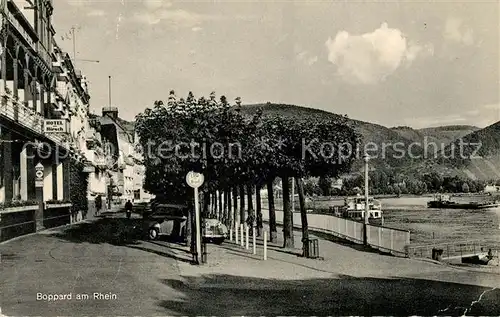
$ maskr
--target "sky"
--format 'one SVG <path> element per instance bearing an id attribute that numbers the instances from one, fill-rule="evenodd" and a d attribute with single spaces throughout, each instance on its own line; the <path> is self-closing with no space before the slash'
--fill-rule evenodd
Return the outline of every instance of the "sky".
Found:
<path id="1" fill-rule="evenodd" d="M 166 100 L 171 89 L 180 97 L 192 91 L 196 97 L 208 96 L 212 90 L 232 101 L 240 96 L 243 103 L 271 102 L 293 104 L 320 109 L 387 126 L 410 126 L 416 128 L 444 125 L 472 125 L 484 127 L 500 120 L 500 102 L 499 5 L 497 1 L 441 1 L 435 2 L 413 1 L 234 1 L 102 0 L 56 0 L 54 4 L 53 24 L 56 31 L 56 42 L 72 55 L 73 43 L 68 32 L 75 26 L 76 64 L 90 80 L 91 108 L 98 114 L 108 103 L 108 76 L 112 76 L 111 87 L 112 106 L 118 106 L 120 117 L 130 120 L 156 100 Z M 98 64 L 83 60 L 99 60 Z"/>

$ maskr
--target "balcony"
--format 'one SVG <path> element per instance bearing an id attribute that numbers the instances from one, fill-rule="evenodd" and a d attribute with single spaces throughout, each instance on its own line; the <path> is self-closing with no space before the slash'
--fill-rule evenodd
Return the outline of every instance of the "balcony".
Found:
<path id="1" fill-rule="evenodd" d="M 33 50 L 37 49 L 35 44 L 38 39 L 35 30 L 31 26 L 29 22 L 24 16 L 17 6 L 13 1 L 8 1 L 8 8 L 6 11 L 7 15 L 7 19 L 14 28 L 17 31 L 30 47 Z"/>
<path id="2" fill-rule="evenodd" d="M 53 61 L 52 63 L 53 71 L 57 73 L 63 73 L 63 70 L 61 61 Z"/>
<path id="3" fill-rule="evenodd" d="M 52 69 L 52 60 L 51 55 L 47 49 L 39 42 L 37 46 L 37 52 L 39 56 L 45 63 L 50 70 Z"/>
<path id="4" fill-rule="evenodd" d="M 0 115 L 5 117 L 28 129 L 38 134 L 43 134 L 43 126 L 44 118 L 39 114 L 33 110 L 29 108 L 20 102 L 15 100 L 9 95 L 3 95 L 2 98 L 3 99 L 0 105 Z"/>
<path id="5" fill-rule="evenodd" d="M 85 136 L 88 148 L 92 148 L 95 146 L 100 146 L 101 144 L 100 140 L 99 139 L 96 134 L 95 130 L 91 129 L 86 131 Z"/>

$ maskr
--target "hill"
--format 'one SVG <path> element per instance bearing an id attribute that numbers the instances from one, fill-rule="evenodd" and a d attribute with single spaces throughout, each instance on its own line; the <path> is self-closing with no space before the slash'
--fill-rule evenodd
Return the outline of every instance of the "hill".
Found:
<path id="1" fill-rule="evenodd" d="M 444 157 L 439 160 L 442 164 L 454 167 L 459 170 L 470 178 L 489 179 L 500 179 L 500 121 L 483 129 L 477 130 L 458 139 L 445 148 Z"/>
<path id="2" fill-rule="evenodd" d="M 474 126 L 464 125 L 451 125 L 449 126 L 444 126 L 434 127 L 419 129 L 414 129 L 410 127 L 405 126 L 401 126 L 390 128 L 394 131 L 400 134 L 401 136 L 421 144 L 424 144 L 424 142 L 430 143 L 434 143 L 439 145 L 439 147 L 448 145 L 452 142 L 469 134 L 476 131 L 480 130 L 480 128 Z"/>
<path id="3" fill-rule="evenodd" d="M 334 119 L 345 118 L 347 122 L 361 137 L 360 151 L 371 142 L 378 150 L 376 159 L 372 160 L 372 166 L 376 169 L 391 170 L 391 174 L 420 175 L 431 172 L 437 172 L 445 176 L 455 176 L 486 180 L 496 179 L 500 178 L 500 122 L 483 129 L 474 126 L 462 125 L 443 126 L 420 129 L 414 129 L 410 127 L 399 127 L 389 128 L 376 124 L 348 118 L 340 115 L 317 109 L 283 104 L 265 103 L 267 104 L 255 104 L 242 106 L 242 112 L 251 115 L 258 109 L 262 107 L 264 116 L 282 116 L 302 119 L 306 118 L 319 119 Z M 473 154 L 473 143 L 481 143 L 481 147 L 477 153 L 483 157 L 470 160 L 465 160 L 457 156 L 446 158 L 452 143 L 457 147 L 461 141 L 470 145 L 463 152 Z M 352 168 L 353 173 L 361 172 L 364 165 L 360 156 Z M 436 145 L 436 151 L 429 146 L 427 152 L 423 147 L 426 139 L 428 145 L 433 141 Z M 396 146 L 400 149 L 406 149 L 403 156 L 395 150 Z M 411 143 L 418 143 L 408 153 Z"/>
<path id="4" fill-rule="evenodd" d="M 257 111 L 257 109 L 262 108 L 264 116 L 281 116 L 300 119 L 337 119 L 344 118 L 347 122 L 361 137 L 361 143 L 358 150 L 358 159 L 353 167 L 353 171 L 361 171 L 363 164 L 362 157 L 363 153 L 363 149 L 369 149 L 369 153 L 372 158 L 372 165 L 376 168 L 399 168 L 411 166 L 417 163 L 407 155 L 402 155 L 398 153 L 397 148 L 407 148 L 414 141 L 401 135 L 396 131 L 381 125 L 371 123 L 353 119 L 343 116 L 322 110 L 292 105 L 269 103 L 265 104 L 255 104 L 242 106 L 242 113 L 251 115 Z M 421 153 L 421 149 L 417 147 L 412 150 L 417 155 Z"/>

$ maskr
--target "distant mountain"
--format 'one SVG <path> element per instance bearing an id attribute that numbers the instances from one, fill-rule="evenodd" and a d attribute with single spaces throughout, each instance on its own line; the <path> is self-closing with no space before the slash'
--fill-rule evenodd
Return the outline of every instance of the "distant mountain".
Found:
<path id="1" fill-rule="evenodd" d="M 375 148 L 379 151 L 371 151 L 370 155 L 376 155 L 376 158 L 372 159 L 372 163 L 376 168 L 407 167 L 417 163 L 407 157 L 399 158 L 394 147 L 406 148 L 414 141 L 389 128 L 376 124 L 348 118 L 341 115 L 317 109 L 285 104 L 265 103 L 267 104 L 255 104 L 242 106 L 242 113 L 251 115 L 257 111 L 257 109 L 262 108 L 264 116 L 279 116 L 302 119 L 308 118 L 315 119 L 334 119 L 345 118 L 350 126 L 361 136 L 361 140 L 359 158 L 353 167 L 353 171 L 361 171 L 363 164 L 361 156 L 364 148 L 371 149 Z M 419 153 L 420 149 L 416 147 L 413 152 Z"/>
<path id="2" fill-rule="evenodd" d="M 466 177 L 485 180 L 496 179 L 500 178 L 500 122 L 483 129 L 474 126 L 464 125 L 455 125 L 418 129 L 414 129 L 410 127 L 399 127 L 389 128 L 376 124 L 348 118 L 341 115 L 317 109 L 291 105 L 268 103 L 242 106 L 242 113 L 253 114 L 259 108 L 263 108 L 263 114 L 270 116 L 275 115 L 302 119 L 306 118 L 333 119 L 346 118 L 348 124 L 360 134 L 362 140 L 361 149 L 368 143 L 376 144 L 380 151 L 383 145 L 387 147 L 383 157 L 380 152 L 377 159 L 372 160 L 372 166 L 377 169 L 392 169 L 397 173 L 404 173 L 410 175 L 420 175 L 427 172 L 435 171 L 445 175 Z M 471 143 L 465 151 L 464 157 L 467 153 L 472 154 L 473 149 L 471 144 L 481 142 L 482 145 L 478 153 L 484 158 L 469 160 L 465 160 L 458 157 L 447 159 L 442 157 L 442 149 L 446 153 L 453 142 L 456 146 L 461 141 Z M 399 148 L 409 149 L 410 144 L 417 143 L 412 149 L 413 159 L 407 155 L 403 157 L 395 157 L 394 145 L 399 145 Z M 362 172 L 363 162 L 359 158 L 353 166 L 352 173 Z M 428 144 L 434 142 L 437 146 L 437 153 L 431 146 L 426 153 L 423 148 L 426 139 Z"/>
<path id="3" fill-rule="evenodd" d="M 458 139 L 445 148 L 444 157 L 439 160 L 441 164 L 458 170 L 469 177 L 483 179 L 500 179 L 500 121 L 483 129 L 477 130 Z"/>
<path id="4" fill-rule="evenodd" d="M 433 142 L 437 144 L 445 146 L 456 140 L 465 136 L 473 132 L 480 130 L 480 128 L 474 126 L 466 125 L 452 125 L 448 126 L 444 126 L 434 127 L 419 129 L 414 129 L 410 127 L 404 126 L 390 128 L 394 131 L 398 132 L 402 136 L 413 141 L 423 144 L 426 139 L 428 143 Z"/>

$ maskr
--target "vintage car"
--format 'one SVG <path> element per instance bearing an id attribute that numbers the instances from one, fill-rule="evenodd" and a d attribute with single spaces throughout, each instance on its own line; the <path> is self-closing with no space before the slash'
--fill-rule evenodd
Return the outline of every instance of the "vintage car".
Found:
<path id="1" fill-rule="evenodd" d="M 143 222 L 144 222 L 144 229 L 147 233 L 148 238 L 151 240 L 155 240 L 162 236 L 169 236 L 175 238 L 183 239 L 187 217 L 189 210 L 188 206 L 184 205 L 168 204 L 161 204 L 158 208 L 152 208 L 151 212 L 145 214 Z"/>
<path id="2" fill-rule="evenodd" d="M 204 228 L 202 238 L 204 242 L 209 242 L 218 244 L 222 244 L 228 236 L 228 229 L 223 223 L 216 219 L 204 219 Z"/>
<path id="3" fill-rule="evenodd" d="M 167 236 L 172 239 L 177 239 L 183 241 L 186 239 L 186 232 L 187 216 L 189 212 L 189 208 L 187 205 L 167 204 L 156 205 L 151 212 L 146 214 L 143 220 L 144 224 L 144 232 L 147 232 L 147 238 L 151 240 L 156 240 L 162 236 Z M 219 244 L 223 243 L 228 236 L 228 229 L 223 223 L 216 219 L 203 219 L 202 227 L 203 231 L 202 237 L 203 241 Z"/>

